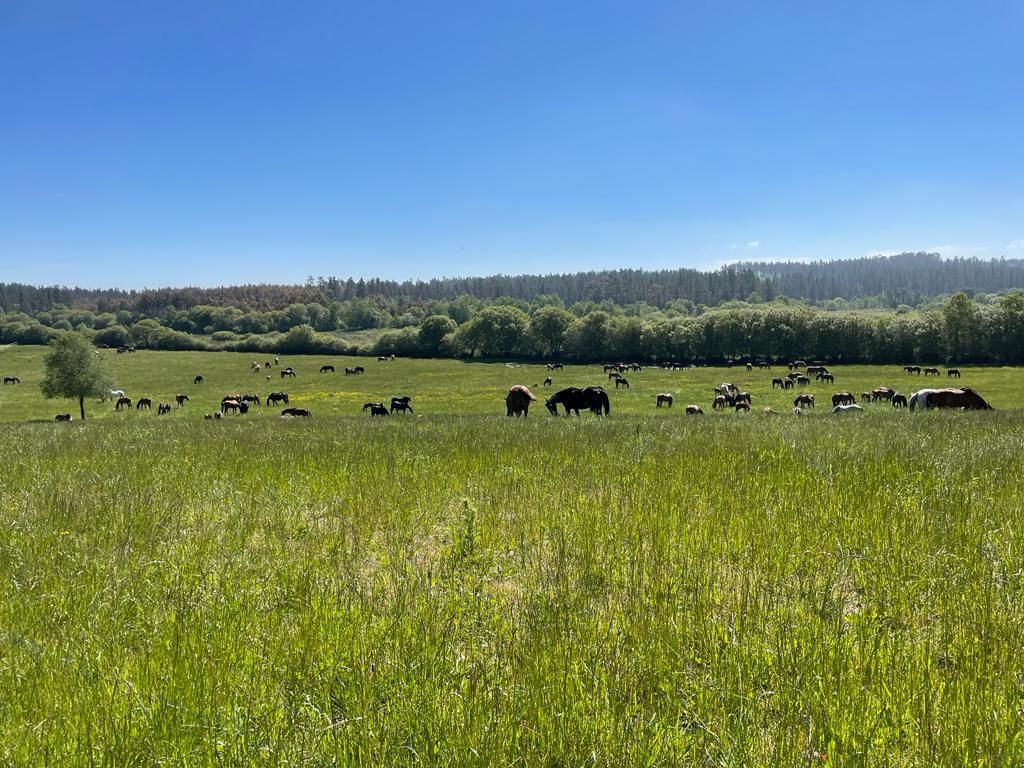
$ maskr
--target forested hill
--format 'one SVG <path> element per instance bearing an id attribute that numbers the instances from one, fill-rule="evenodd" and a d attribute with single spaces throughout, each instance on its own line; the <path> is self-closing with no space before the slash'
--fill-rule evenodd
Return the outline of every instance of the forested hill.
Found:
<path id="1" fill-rule="evenodd" d="M 929 297 L 963 291 L 970 295 L 976 292 L 994 293 L 1024 286 L 1024 259 L 942 259 L 939 254 L 920 252 L 837 261 L 791 262 L 745 262 L 735 265 L 737 269 L 753 270 L 761 279 L 769 281 L 777 294 L 814 302 L 838 298 L 849 300 L 872 296 L 882 297 L 884 304 L 893 307 L 903 304 L 914 306 Z"/>
<path id="2" fill-rule="evenodd" d="M 867 297 L 880 297 L 878 304 L 894 308 L 902 304 L 914 306 L 931 297 L 963 291 L 993 293 L 1024 287 L 1024 260 L 943 259 L 935 253 L 906 254 L 827 262 L 742 263 L 709 272 L 691 269 L 657 270 L 625 269 L 566 274 L 441 278 L 424 281 L 357 280 L 334 277 L 311 278 L 303 285 L 249 285 L 208 288 L 184 287 L 136 291 L 94 290 L 56 286 L 42 287 L 0 282 L 0 311 L 33 314 L 60 306 L 102 313 L 124 311 L 153 317 L 168 309 L 186 310 L 196 306 L 235 307 L 243 312 L 280 310 L 297 303 L 331 304 L 373 298 L 397 309 L 434 301 L 449 301 L 464 295 L 486 301 L 503 297 L 530 302 L 542 296 L 558 297 L 566 307 L 579 302 L 610 302 L 622 306 L 643 302 L 662 309 L 672 300 L 685 300 L 695 305 L 716 306 L 726 301 L 756 298 L 767 302 L 779 295 L 816 302 L 840 298 L 850 301 Z"/>

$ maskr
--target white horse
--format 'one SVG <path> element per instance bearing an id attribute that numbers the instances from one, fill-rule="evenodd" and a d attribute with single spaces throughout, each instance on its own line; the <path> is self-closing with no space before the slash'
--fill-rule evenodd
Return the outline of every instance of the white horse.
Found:
<path id="1" fill-rule="evenodd" d="M 126 396 L 124 390 L 119 389 L 117 390 L 108 389 L 105 393 L 101 395 L 101 401 L 112 400 Z"/>
<path id="2" fill-rule="evenodd" d="M 847 404 L 845 405 L 836 405 L 832 410 L 833 414 L 857 412 L 865 410 L 860 405 L 854 404 Z"/>

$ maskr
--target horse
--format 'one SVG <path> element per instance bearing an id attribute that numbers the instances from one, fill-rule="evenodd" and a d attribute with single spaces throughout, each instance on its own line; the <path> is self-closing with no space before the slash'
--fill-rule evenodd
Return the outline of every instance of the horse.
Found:
<path id="1" fill-rule="evenodd" d="M 749 403 L 744 401 L 737 401 L 734 405 L 735 411 L 738 412 L 742 411 L 749 412 L 751 407 Z"/>
<path id="2" fill-rule="evenodd" d="M 514 385 L 510 389 L 506 396 L 505 400 L 508 417 L 517 417 L 521 414 L 525 419 L 528 415 L 529 404 L 537 399 L 525 385 Z M 550 382 L 550 376 L 547 381 Z"/>
<path id="3" fill-rule="evenodd" d="M 115 411 L 119 411 L 122 407 L 131 408 L 132 406 L 132 402 L 129 398 L 122 396 L 117 399 L 115 406 Z"/>
<path id="4" fill-rule="evenodd" d="M 291 407 L 281 410 L 281 416 L 304 417 L 311 417 L 311 413 L 308 409 L 295 407 Z"/>
<path id="5" fill-rule="evenodd" d="M 296 374 L 293 369 L 293 368 L 289 367 L 280 371 L 280 376 L 283 380 L 286 376 L 294 378 Z"/>
<path id="6" fill-rule="evenodd" d="M 772 378 L 772 386 L 773 390 L 777 386 L 779 388 L 785 388 L 784 379 L 782 378 Z"/>
<path id="7" fill-rule="evenodd" d="M 113 390 L 109 389 L 101 395 L 101 401 L 112 400 L 126 396 L 124 390 Z"/>
<path id="8" fill-rule="evenodd" d="M 228 410 L 239 412 L 242 404 L 238 400 L 232 399 L 226 399 L 221 402 L 220 407 L 221 413 L 226 414 Z"/>
<path id="9" fill-rule="evenodd" d="M 891 403 L 894 408 L 906 408 L 908 404 L 908 401 L 906 396 L 900 393 L 894 393 L 891 397 Z"/>
<path id="10" fill-rule="evenodd" d="M 969 410 L 994 410 L 976 391 L 970 388 L 955 389 L 950 388 L 946 389 L 924 389 L 912 394 L 909 401 L 909 408 L 913 411 L 919 405 L 923 408 L 959 408 Z"/>
<path id="11" fill-rule="evenodd" d="M 813 394 L 807 393 L 802 393 L 794 399 L 794 407 L 798 407 L 802 405 L 813 408 L 815 399 Z"/>
<path id="12" fill-rule="evenodd" d="M 694 404 L 686 405 L 685 412 L 688 415 L 702 415 L 703 411 L 699 405 Z"/>
<path id="13" fill-rule="evenodd" d="M 320 373 L 324 373 L 329 372 L 334 373 L 336 368 L 332 365 L 327 364 L 320 367 Z"/>
<path id="14" fill-rule="evenodd" d="M 557 415 L 557 405 L 562 404 L 567 417 L 573 411 L 578 417 L 581 408 L 587 409 L 600 416 L 602 412 L 607 416 L 610 412 L 610 404 L 608 396 L 604 389 L 598 386 L 593 386 L 582 389 L 571 387 L 561 390 L 546 400 L 545 404 L 551 415 Z"/>
<path id="15" fill-rule="evenodd" d="M 789 364 L 790 370 L 796 370 L 800 368 L 806 368 L 806 362 L 802 360 L 796 360 Z"/>
<path id="16" fill-rule="evenodd" d="M 923 370 L 925 376 L 933 375 L 937 377 L 941 375 L 939 369 L 935 367 L 925 367 Z"/>
<path id="17" fill-rule="evenodd" d="M 798 385 L 805 386 L 809 386 L 811 381 L 810 378 L 804 375 L 798 375 L 795 380 Z"/>
<path id="18" fill-rule="evenodd" d="M 713 410 L 715 409 L 724 410 L 727 404 L 727 400 L 726 396 L 722 394 L 717 394 L 713 400 L 712 405 Z"/>
<path id="19" fill-rule="evenodd" d="M 355 367 L 344 367 L 344 375 L 357 375 L 360 371 Z"/>
<path id="20" fill-rule="evenodd" d="M 178 407 L 182 407 L 184 403 L 189 401 L 191 399 L 185 394 L 175 394 L 175 400 Z"/>
<path id="21" fill-rule="evenodd" d="M 158 415 L 162 415 L 171 412 L 172 408 L 171 404 L 167 403 L 159 403 L 158 406 Z"/>
<path id="22" fill-rule="evenodd" d="M 752 363 L 748 362 L 746 364 L 746 368 L 748 372 L 752 371 L 753 367 Z"/>
<path id="23" fill-rule="evenodd" d="M 387 408 L 383 403 L 376 402 L 365 403 L 362 410 L 364 412 L 369 409 L 371 416 L 388 416 L 389 412 Z"/>
<path id="24" fill-rule="evenodd" d="M 269 369 L 272 367 L 270 361 L 265 361 L 264 364 L 264 369 Z"/>
<path id="25" fill-rule="evenodd" d="M 819 373 L 817 376 L 817 380 L 829 383 L 834 383 L 834 375 L 830 373 Z"/>
<path id="26" fill-rule="evenodd" d="M 196 375 L 194 378 L 193 383 L 196 384 L 200 384 L 204 382 L 204 377 L 201 375 Z"/>
<path id="27" fill-rule="evenodd" d="M 863 407 L 855 403 L 853 404 L 837 404 L 833 406 L 832 413 L 835 414 L 857 412 L 863 412 Z"/>
<path id="28" fill-rule="evenodd" d="M 957 368 L 948 368 L 947 371 L 947 378 L 953 378 L 951 377 L 960 378 L 961 376 L 961 371 Z"/>
<path id="29" fill-rule="evenodd" d="M 388 362 L 388 357 L 384 356 L 378 356 L 377 361 L 378 362 Z"/>
<path id="30" fill-rule="evenodd" d="M 762 360 L 757 361 L 757 365 L 759 369 L 764 369 L 771 370 L 772 364 L 768 361 Z"/>
<path id="31" fill-rule="evenodd" d="M 622 375 L 616 370 L 608 374 L 608 380 L 617 380 Z"/>
<path id="32" fill-rule="evenodd" d="M 16 376 L 5 376 L 3 379 L 3 385 L 12 384 L 12 385 L 21 383 L 20 379 Z"/>
<path id="33" fill-rule="evenodd" d="M 147 410 L 151 408 L 152 400 L 149 398 L 145 397 L 143 398 L 139 398 L 136 404 L 136 410 L 140 410 L 145 407 Z"/>
<path id="34" fill-rule="evenodd" d="M 397 410 L 404 413 L 406 410 L 410 413 L 414 413 L 413 409 L 410 402 L 412 397 L 406 396 L 402 396 L 400 397 L 393 397 L 391 400 L 391 406 L 390 410 L 392 414 Z"/>
<path id="35" fill-rule="evenodd" d="M 560 363 L 548 363 L 546 366 L 547 370 L 551 371 L 556 370 L 563 370 L 563 364 L 559 362 Z"/>
<path id="36" fill-rule="evenodd" d="M 921 366 L 912 365 L 914 366 L 908 365 L 903 368 L 905 372 L 909 375 L 914 374 L 921 375 Z"/>
<path id="37" fill-rule="evenodd" d="M 735 397 L 734 405 L 738 404 L 742 402 L 747 404 L 748 406 L 752 404 L 750 392 L 738 392 Z"/>
<path id="38" fill-rule="evenodd" d="M 630 386 L 628 380 L 624 377 L 620 377 L 615 380 L 615 385 L 617 390 L 620 386 L 624 386 L 628 390 Z"/>
<path id="39" fill-rule="evenodd" d="M 879 387 L 871 391 L 871 398 L 872 402 L 879 400 L 889 400 L 895 395 L 895 391 L 887 387 Z"/>
<path id="40" fill-rule="evenodd" d="M 549 376 L 545 378 L 543 382 L 543 386 L 546 387 L 550 386 L 553 384 L 552 377 Z"/>
<path id="41" fill-rule="evenodd" d="M 656 395 L 656 407 L 660 408 L 664 403 L 671 409 L 673 402 L 673 395 L 670 393 L 660 393 Z"/>
<path id="42" fill-rule="evenodd" d="M 72 422 L 72 415 L 69 413 L 64 413 L 62 414 L 57 414 L 54 419 L 55 422 Z"/>
<path id="43" fill-rule="evenodd" d="M 255 394 L 246 394 L 241 397 L 241 402 L 254 403 L 257 405 L 260 405 L 260 398 Z"/>
<path id="44" fill-rule="evenodd" d="M 829 372 L 825 366 L 821 365 L 814 364 L 814 365 L 807 366 L 805 372 L 808 377 L 814 375 L 826 374 Z"/>
<path id="45" fill-rule="evenodd" d="M 860 398 L 861 402 L 872 402 L 872 393 L 865 391 L 860 394 Z"/>
<path id="46" fill-rule="evenodd" d="M 288 393 L 283 392 L 275 392 L 268 395 L 266 399 L 267 406 L 274 405 L 280 402 L 289 403 Z"/>
<path id="47" fill-rule="evenodd" d="M 856 398 L 850 391 L 836 393 L 832 397 L 832 402 L 834 407 L 841 404 L 856 404 Z"/>

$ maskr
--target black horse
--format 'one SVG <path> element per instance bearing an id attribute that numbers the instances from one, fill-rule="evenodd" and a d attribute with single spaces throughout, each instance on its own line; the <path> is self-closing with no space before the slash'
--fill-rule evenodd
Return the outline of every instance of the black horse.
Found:
<path id="1" fill-rule="evenodd" d="M 393 397 L 391 400 L 391 414 L 396 411 L 414 413 L 411 403 L 411 396 L 402 396 L 400 397 Z"/>
<path id="2" fill-rule="evenodd" d="M 383 403 L 377 402 L 372 402 L 364 404 L 362 411 L 370 410 L 371 416 L 388 416 L 389 412 L 387 408 Z"/>
<path id="3" fill-rule="evenodd" d="M 266 401 L 268 406 L 275 405 L 280 402 L 289 403 L 288 393 L 283 392 L 277 392 L 267 395 Z"/>
<path id="4" fill-rule="evenodd" d="M 557 405 L 562 404 L 568 416 L 572 411 L 579 415 L 582 408 L 592 411 L 596 415 L 601 415 L 602 411 L 607 416 L 610 412 L 610 405 L 608 396 L 604 389 L 598 386 L 592 386 L 584 389 L 572 387 L 561 390 L 548 399 L 545 404 L 552 415 L 557 415 Z"/>
<path id="5" fill-rule="evenodd" d="M 323 365 L 320 369 L 320 373 L 324 373 L 329 372 L 334 373 L 335 369 L 333 365 Z"/>
<path id="6" fill-rule="evenodd" d="M 12 384 L 21 384 L 20 379 L 16 376 L 5 376 L 3 379 L 3 385 Z"/>
<path id="7" fill-rule="evenodd" d="M 293 407 L 282 409 L 281 416 L 304 417 L 311 417 L 311 413 L 308 409 Z"/>

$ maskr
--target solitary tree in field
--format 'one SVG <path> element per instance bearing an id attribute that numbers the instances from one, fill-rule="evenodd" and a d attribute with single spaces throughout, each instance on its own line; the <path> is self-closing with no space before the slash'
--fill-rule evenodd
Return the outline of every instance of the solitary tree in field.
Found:
<path id="1" fill-rule="evenodd" d="M 60 398 L 78 398 L 81 418 L 85 419 L 84 401 L 86 397 L 101 395 L 112 386 L 111 376 L 103 359 L 89 340 L 78 333 L 65 333 L 53 341 L 50 350 L 44 358 L 44 376 L 40 386 L 45 399 Z"/>

